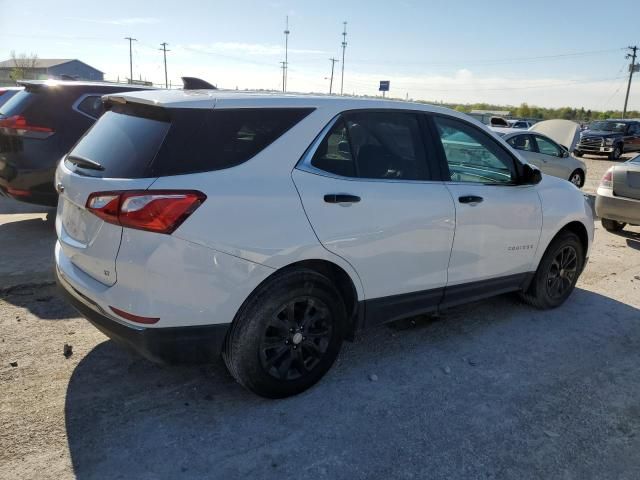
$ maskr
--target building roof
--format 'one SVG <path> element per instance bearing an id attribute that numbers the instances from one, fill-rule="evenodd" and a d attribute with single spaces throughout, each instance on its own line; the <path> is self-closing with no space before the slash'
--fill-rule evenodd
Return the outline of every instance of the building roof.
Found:
<path id="1" fill-rule="evenodd" d="M 36 59 L 34 68 L 50 68 L 56 66 L 61 65 L 75 61 L 82 63 L 102 73 L 101 71 L 77 59 L 41 59 Z M 0 62 L 0 68 L 15 68 L 15 62 L 11 59 Z"/>

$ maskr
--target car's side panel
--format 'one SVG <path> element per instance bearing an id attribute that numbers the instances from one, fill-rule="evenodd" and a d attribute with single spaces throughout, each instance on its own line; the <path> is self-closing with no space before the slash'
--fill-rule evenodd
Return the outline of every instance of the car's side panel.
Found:
<path id="1" fill-rule="evenodd" d="M 549 244 L 561 229 L 573 222 L 580 222 L 586 229 L 588 240 L 588 246 L 586 254 L 588 257 L 590 246 L 593 240 L 594 227 L 592 207 L 583 195 L 575 195 L 578 191 L 568 187 L 565 181 L 549 176 L 543 176 L 543 181 L 536 187 L 542 206 L 543 222 L 539 245 L 534 258 L 534 269 L 536 268 Z"/>

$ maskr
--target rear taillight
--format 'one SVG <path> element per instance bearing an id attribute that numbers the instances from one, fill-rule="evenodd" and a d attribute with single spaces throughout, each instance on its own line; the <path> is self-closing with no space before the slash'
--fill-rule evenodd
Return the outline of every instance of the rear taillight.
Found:
<path id="1" fill-rule="evenodd" d="M 87 200 L 86 207 L 90 212 L 107 222 L 126 227 L 159 233 L 170 234 L 178 228 L 206 199 L 206 195 L 197 191 L 174 191 L 170 190 L 152 191 L 134 191 L 100 192 L 92 193 Z"/>
<path id="2" fill-rule="evenodd" d="M 55 133 L 53 129 L 45 126 L 35 125 L 28 122 L 24 116 L 20 115 L 14 115 L 1 119 L 0 120 L 0 132 L 9 135 L 42 139 L 47 138 Z"/>
<path id="3" fill-rule="evenodd" d="M 613 167 L 608 170 L 602 178 L 600 184 L 601 187 L 610 188 L 612 188 L 613 178 L 612 180 L 613 171 Z"/>

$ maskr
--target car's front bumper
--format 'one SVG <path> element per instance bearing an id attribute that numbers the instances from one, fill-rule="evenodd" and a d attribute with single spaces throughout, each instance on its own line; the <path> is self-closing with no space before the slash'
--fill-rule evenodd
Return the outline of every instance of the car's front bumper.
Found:
<path id="1" fill-rule="evenodd" d="M 606 189 L 601 187 L 598 190 L 595 202 L 595 210 L 598 217 L 636 225 L 640 224 L 640 200 L 637 200 L 623 197 L 613 196 L 611 189 Z"/>
<path id="2" fill-rule="evenodd" d="M 61 291 L 74 308 L 92 323 L 99 330 L 114 341 L 135 351 L 150 360 L 159 363 L 193 362 L 198 363 L 205 363 L 215 361 L 221 352 L 230 323 L 221 324 L 178 327 L 154 328 L 134 327 L 123 323 L 110 316 L 97 304 L 74 288 L 56 268 L 56 278 Z"/>
<path id="3" fill-rule="evenodd" d="M 614 151 L 614 145 L 604 145 L 582 144 L 578 144 L 574 150 L 582 153 L 599 155 L 597 154 L 608 154 Z"/>

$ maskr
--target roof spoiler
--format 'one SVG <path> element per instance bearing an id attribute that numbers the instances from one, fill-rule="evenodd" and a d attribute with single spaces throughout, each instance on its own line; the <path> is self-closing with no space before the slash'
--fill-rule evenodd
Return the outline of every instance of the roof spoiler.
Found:
<path id="1" fill-rule="evenodd" d="M 186 90 L 217 89 L 217 87 L 213 85 L 206 81 L 196 77 L 182 77 L 183 83 L 183 89 Z"/>

